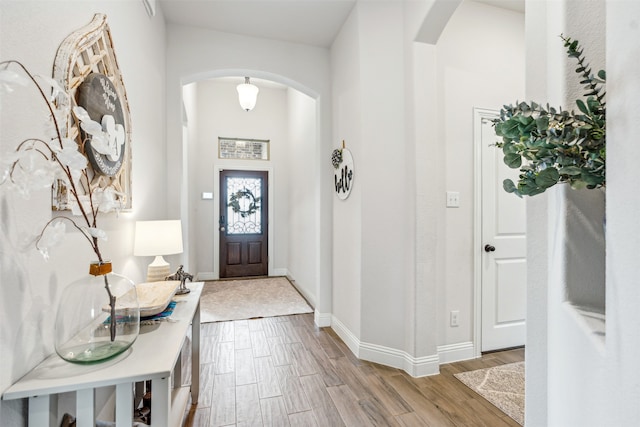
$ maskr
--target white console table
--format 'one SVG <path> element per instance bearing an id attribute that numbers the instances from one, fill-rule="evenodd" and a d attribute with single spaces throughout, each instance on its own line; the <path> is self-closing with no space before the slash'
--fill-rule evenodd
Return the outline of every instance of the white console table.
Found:
<path id="1" fill-rule="evenodd" d="M 115 420 L 118 427 L 132 427 L 134 407 L 134 383 L 152 379 L 152 409 L 151 418 L 153 427 L 173 427 L 181 425 L 189 396 L 189 386 L 182 386 L 181 371 L 181 351 L 191 323 L 192 359 L 192 379 L 190 389 L 192 403 L 197 403 L 199 390 L 200 318 L 200 297 L 203 286 L 202 281 L 187 284 L 191 292 L 184 295 L 177 295 L 173 298 L 177 303 L 170 320 L 140 327 L 140 335 L 130 349 L 112 360 L 92 365 L 73 364 L 65 361 L 55 354 L 49 357 L 4 392 L 2 400 L 29 398 L 29 427 L 54 427 L 58 423 L 57 404 L 57 393 L 75 392 L 77 427 L 94 427 L 96 415 L 94 399 L 95 389 L 107 386 L 116 386 L 116 405 Z M 171 387 L 173 373 L 175 386 Z"/>

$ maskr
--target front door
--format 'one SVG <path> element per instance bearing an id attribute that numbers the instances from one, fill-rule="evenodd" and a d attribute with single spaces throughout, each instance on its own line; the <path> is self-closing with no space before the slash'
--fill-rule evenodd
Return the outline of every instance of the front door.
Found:
<path id="1" fill-rule="evenodd" d="M 498 112 L 476 111 L 476 120 L 481 123 L 480 140 L 474 142 L 481 145 L 482 178 L 481 201 L 482 218 L 481 245 L 475 249 L 482 252 L 481 270 L 481 317 L 481 351 L 488 351 L 524 345 L 526 334 L 526 215 L 525 200 L 503 190 L 503 180 L 508 177 L 516 181 L 519 171 L 508 167 L 504 164 L 502 151 L 491 145 L 498 140 L 491 119 L 498 117 Z"/>
<path id="2" fill-rule="evenodd" d="M 220 173 L 220 215 L 219 219 L 220 241 L 220 278 L 255 276 L 261 276 L 268 275 L 268 175 L 266 171 L 245 171 L 223 170 Z"/>

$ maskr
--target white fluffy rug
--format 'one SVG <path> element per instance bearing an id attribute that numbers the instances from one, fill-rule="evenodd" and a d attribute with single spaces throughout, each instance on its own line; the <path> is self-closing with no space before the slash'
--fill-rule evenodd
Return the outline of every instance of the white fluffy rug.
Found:
<path id="1" fill-rule="evenodd" d="M 201 323 L 287 315 L 313 312 L 313 310 L 286 277 L 251 278 L 249 279 L 209 281 L 205 282 L 201 298 Z"/>

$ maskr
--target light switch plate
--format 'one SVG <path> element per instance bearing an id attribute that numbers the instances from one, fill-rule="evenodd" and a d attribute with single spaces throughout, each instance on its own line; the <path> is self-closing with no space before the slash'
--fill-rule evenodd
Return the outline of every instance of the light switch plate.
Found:
<path id="1" fill-rule="evenodd" d="M 213 193 L 211 192 L 202 192 L 202 199 L 205 200 L 209 200 L 213 199 Z"/>

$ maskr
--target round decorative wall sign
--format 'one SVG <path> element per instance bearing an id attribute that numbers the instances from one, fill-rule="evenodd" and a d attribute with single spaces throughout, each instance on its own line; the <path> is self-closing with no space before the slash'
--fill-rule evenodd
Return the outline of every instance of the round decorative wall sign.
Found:
<path id="1" fill-rule="evenodd" d="M 132 163 L 131 148 L 132 124 L 127 94 L 112 42 L 113 38 L 105 14 L 96 13 L 88 24 L 70 33 L 61 43 L 56 53 L 52 76 L 70 96 L 57 96 L 56 103 L 59 110 L 67 112 L 64 117 L 58 118 L 63 137 L 75 140 L 79 150 L 88 160 L 87 174 L 81 177 L 81 185 L 76 185 L 76 191 L 83 197 L 98 189 L 113 189 L 115 200 L 125 210 L 132 209 Z M 52 210 L 63 211 L 72 209 L 74 202 L 69 183 L 57 179 L 52 190 Z"/>
<path id="2" fill-rule="evenodd" d="M 336 194 L 340 200 L 344 200 L 349 197 L 353 185 L 354 177 L 354 166 L 352 154 L 349 150 L 345 148 L 333 150 L 332 157 L 332 162 L 334 169 L 334 186 Z"/>
<path id="3" fill-rule="evenodd" d="M 77 91 L 78 97 L 77 104 L 85 109 L 92 120 L 102 124 L 103 130 L 109 135 L 108 148 L 102 147 L 98 148 L 91 143 L 91 135 L 83 132 L 83 137 L 87 142 L 85 149 L 86 154 L 95 171 L 102 175 L 111 176 L 116 175 L 122 166 L 124 161 L 126 136 L 124 115 L 121 103 L 115 87 L 111 81 L 105 74 L 93 73 L 86 78 Z"/>

